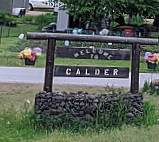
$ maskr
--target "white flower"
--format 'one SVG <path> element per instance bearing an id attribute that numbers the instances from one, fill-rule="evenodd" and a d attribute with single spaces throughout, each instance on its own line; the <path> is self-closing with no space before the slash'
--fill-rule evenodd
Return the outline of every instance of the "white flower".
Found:
<path id="1" fill-rule="evenodd" d="M 30 104 L 31 103 L 30 100 L 29 101 L 27 98 L 26 103 Z"/>
<path id="2" fill-rule="evenodd" d="M 8 120 L 7 124 L 10 125 L 11 124 Z"/>

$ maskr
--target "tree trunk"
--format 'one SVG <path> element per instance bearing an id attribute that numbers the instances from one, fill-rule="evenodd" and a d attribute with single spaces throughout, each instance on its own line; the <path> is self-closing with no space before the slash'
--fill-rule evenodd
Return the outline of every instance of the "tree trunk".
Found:
<path id="1" fill-rule="evenodd" d="M 132 24 L 132 16 L 130 14 L 128 17 L 128 24 Z"/>

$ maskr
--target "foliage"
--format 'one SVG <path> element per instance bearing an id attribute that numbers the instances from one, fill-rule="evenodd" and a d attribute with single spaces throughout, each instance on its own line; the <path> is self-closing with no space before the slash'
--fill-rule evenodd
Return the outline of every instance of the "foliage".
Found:
<path id="1" fill-rule="evenodd" d="M 141 15 L 134 16 L 133 14 L 132 19 L 132 24 L 137 25 L 139 26 L 144 24 L 145 23 L 144 16 L 139 16 Z M 129 21 L 129 17 L 127 15 L 125 18 L 125 23 L 128 23 Z"/>
<path id="2" fill-rule="evenodd" d="M 159 87 L 157 86 L 153 86 L 155 85 L 148 83 L 147 80 L 144 84 L 143 89 L 142 87 L 142 92 L 146 92 L 150 94 L 151 95 L 155 95 L 159 96 Z"/>
<path id="3" fill-rule="evenodd" d="M 118 129 L 117 128 L 123 129 L 122 128 L 123 123 L 124 125 L 123 116 L 123 109 L 125 109 L 125 107 L 122 102 L 118 104 L 117 111 L 118 109 L 117 117 L 114 117 L 114 108 L 111 109 L 110 112 L 102 112 L 106 114 L 105 115 L 103 119 L 103 115 L 98 115 L 96 119 L 96 124 L 92 124 L 91 122 L 77 121 L 69 121 L 66 117 L 62 117 L 52 123 L 48 122 L 45 118 L 41 119 L 37 118 L 33 110 L 29 111 L 28 108 L 28 104 L 24 103 L 24 112 L 19 112 L 21 113 L 16 112 L 16 111 L 12 105 L 7 111 L 1 112 L 0 113 L 0 139 L 2 142 L 6 142 L 21 141 L 26 140 L 28 141 L 32 139 L 37 140 L 38 140 L 45 136 L 45 137 L 51 134 L 54 134 L 56 130 L 57 131 L 62 135 L 67 132 L 71 134 L 78 134 L 82 135 L 92 133 L 97 134 L 103 131 L 109 130 L 113 130 L 112 128 Z M 151 126 L 155 124 L 157 124 L 158 115 L 156 115 L 156 110 L 154 105 L 153 105 L 149 102 L 144 102 L 144 113 L 142 118 L 137 119 L 131 123 L 129 123 L 129 125 L 136 126 Z M 53 124 L 53 127 L 51 127 L 51 124 Z"/>
<path id="4" fill-rule="evenodd" d="M 0 36 L 0 42 L 1 44 L 2 31 L 3 31 L 2 28 L 3 30 L 2 26 L 6 24 L 8 24 L 8 30 L 7 35 L 9 38 L 10 32 L 10 27 L 11 23 L 14 23 L 15 22 L 15 18 L 9 14 L 1 12 L 0 13 L 0 21 L 1 25 Z"/>
<path id="5" fill-rule="evenodd" d="M 119 141 L 122 142 L 129 142 L 132 140 L 139 142 L 158 142 L 159 137 L 158 132 L 159 134 L 159 124 L 153 125 L 149 125 L 144 124 L 138 126 L 137 122 L 136 120 L 136 124 L 128 125 L 125 124 L 120 127 L 108 128 L 102 128 L 97 125 L 86 127 L 85 123 L 79 125 L 79 121 L 65 124 L 65 127 L 61 127 L 59 126 L 54 129 L 50 131 L 50 129 L 45 129 L 47 128 L 44 121 L 40 121 L 36 119 L 34 114 L 32 109 L 34 100 L 34 94 L 41 90 L 41 85 L 29 84 L 15 84 L 1 83 L 0 92 L 0 141 L 3 142 L 19 142 L 17 141 L 23 142 L 27 141 L 28 142 L 67 142 L 82 142 L 80 141 L 87 142 L 106 142 L 104 141 L 115 142 Z M 155 119 L 151 110 L 154 110 L 154 103 L 157 111 L 159 108 L 159 96 L 152 96 L 145 94 L 143 98 L 147 97 L 148 101 L 148 105 L 145 105 L 148 111 L 143 112 L 150 115 L 146 117 L 148 124 L 153 121 L 148 120 L 154 120 L 156 121 L 159 117 Z M 103 88 L 97 87 L 89 87 L 83 86 L 85 87 L 73 86 L 55 86 L 53 90 L 60 91 L 66 90 L 69 92 L 71 91 L 76 92 L 80 89 L 88 92 L 97 93 L 100 91 L 106 92 Z M 24 106 L 24 100 L 28 100 L 26 99 L 30 99 L 31 103 L 29 109 L 26 104 Z M 3 111 L 8 108 L 10 110 Z M 14 104 L 14 106 L 10 104 Z"/>
<path id="6" fill-rule="evenodd" d="M 149 89 L 149 85 L 148 81 L 145 81 L 144 85 L 142 89 L 142 92 L 147 92 Z"/>
<path id="7" fill-rule="evenodd" d="M 155 105 L 154 105 L 149 101 L 145 101 L 143 107 L 143 111 L 144 109 L 143 113 L 143 117 L 141 123 L 142 124 L 146 126 L 150 126 L 156 124 L 157 124 L 157 123 L 159 116 L 156 112 L 156 108 Z"/>
<path id="8" fill-rule="evenodd" d="M 25 112 L 21 112 L 20 114 L 16 112 L 13 106 L 10 109 L 0 114 L 0 141 L 2 142 L 6 142 L 21 141 L 22 139 L 25 140 L 33 139 L 37 139 L 45 135 L 49 132 L 48 130 L 44 128 L 44 125 L 42 125 L 42 122 L 37 120 L 34 114 L 34 111 Z"/>
<path id="9" fill-rule="evenodd" d="M 151 95 L 159 95 L 159 90 L 158 86 L 154 87 L 156 86 L 151 86 L 148 91 Z"/>
<path id="10" fill-rule="evenodd" d="M 128 14 L 130 17 L 139 15 L 141 16 L 150 17 L 154 17 L 157 13 L 158 15 L 158 10 L 159 0 L 150 0 L 152 1 L 146 0 L 118 0 L 114 1 L 104 0 L 97 1 L 99 0 L 87 0 L 89 1 L 81 0 L 61 0 L 61 2 L 65 3 L 64 8 L 68 9 L 69 16 L 70 15 L 74 17 L 74 20 L 78 18 L 79 19 L 85 24 L 89 21 L 93 21 L 96 27 L 97 25 L 98 29 L 102 19 L 107 17 L 108 15 L 112 15 L 114 19 L 124 14 Z"/>
<path id="11" fill-rule="evenodd" d="M 14 23 L 16 22 L 16 18 L 13 16 L 7 13 L 1 12 L 0 13 L 0 22 L 2 22 L 4 24 L 9 23 L 10 25 L 11 22 Z"/>
<path id="12" fill-rule="evenodd" d="M 130 15 L 132 18 L 133 14 L 135 16 L 139 15 L 142 16 L 147 17 L 156 16 L 154 15 L 158 14 L 158 6 L 157 6 L 159 3 L 159 1 L 157 0 L 150 0 L 152 1 L 146 0 L 134 0 L 128 1 L 130 0 L 120 0 L 124 2 L 124 6 L 123 13 Z"/>
<path id="13" fill-rule="evenodd" d="M 105 88 L 105 91 L 110 94 L 116 94 L 114 93 L 121 94 L 126 92 L 126 88 L 125 91 L 123 87 L 121 88 L 115 88 L 115 86 L 114 85 L 110 86 L 108 84 Z"/>
<path id="14" fill-rule="evenodd" d="M 40 30 L 38 30 L 38 26 L 37 25 L 27 24 L 17 24 L 17 27 L 10 27 L 10 36 L 9 37 L 11 37 L 9 40 L 12 40 L 12 38 L 15 39 L 13 37 L 17 37 L 18 39 L 18 37 L 22 32 L 25 36 L 27 32 L 34 32 L 32 31 L 36 32 L 40 32 Z M 6 40 L 5 37 L 8 37 L 8 31 L 8 27 L 4 26 L 3 25 L 2 38 L 4 38 L 4 40 Z"/>
<path id="15" fill-rule="evenodd" d="M 30 22 L 31 23 L 35 23 L 35 20 L 36 16 L 26 15 L 25 16 L 25 17 L 15 19 L 18 21 L 16 22 L 21 22 L 25 23 Z"/>
<path id="16" fill-rule="evenodd" d="M 51 23 L 56 22 L 57 16 L 56 14 L 48 14 L 44 15 L 40 15 L 35 17 L 35 25 L 36 23 L 39 27 L 39 29 L 42 29 L 42 27 L 47 26 Z"/>
<path id="17" fill-rule="evenodd" d="M 11 15 L 3 12 L 0 12 L 0 22 L 4 22 L 2 23 L 8 22 L 11 16 L 9 16 Z"/>
<path id="18" fill-rule="evenodd" d="M 159 53 L 159 49 L 157 45 L 154 45 L 153 47 L 149 45 L 146 46 L 146 45 L 142 46 L 141 45 L 142 50 L 146 52 L 157 53 Z"/>

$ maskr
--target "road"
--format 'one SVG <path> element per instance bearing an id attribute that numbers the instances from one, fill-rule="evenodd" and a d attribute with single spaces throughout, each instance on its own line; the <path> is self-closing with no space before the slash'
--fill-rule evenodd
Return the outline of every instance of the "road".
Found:
<path id="1" fill-rule="evenodd" d="M 29 15 L 36 16 L 40 15 L 51 14 L 54 12 L 48 12 L 36 11 L 30 11 L 26 14 Z"/>
<path id="2" fill-rule="evenodd" d="M 22 67 L 2 67 L 1 65 L 0 70 L 0 82 L 9 83 L 26 83 L 39 84 L 43 84 L 44 82 L 44 78 L 45 70 L 44 68 L 40 68 Z M 90 86 L 98 86 L 105 87 L 106 85 L 118 87 L 122 87 L 129 88 L 130 86 L 130 73 L 128 79 L 121 79 L 95 78 L 74 77 L 54 77 L 54 84 L 57 85 L 73 85 Z M 150 82 L 155 79 L 159 79 L 159 74 L 153 73 L 140 73 L 140 88 L 144 86 L 143 85 L 146 80 L 149 82 Z"/>

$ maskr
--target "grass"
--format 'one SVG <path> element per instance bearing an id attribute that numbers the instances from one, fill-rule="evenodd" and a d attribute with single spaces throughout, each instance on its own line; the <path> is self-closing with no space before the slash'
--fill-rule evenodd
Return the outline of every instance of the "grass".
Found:
<path id="1" fill-rule="evenodd" d="M 36 25 L 22 24 L 17 24 L 17 27 L 14 27 L 10 28 L 10 34 L 9 35 L 10 38 L 8 38 L 7 39 L 9 39 L 9 41 L 11 37 L 12 38 L 13 37 L 17 37 L 18 39 L 18 36 L 22 33 L 26 35 L 27 32 L 32 32 L 32 31 L 36 32 L 40 32 L 40 30 L 38 30 L 38 26 Z M 3 26 L 2 31 L 2 42 L 4 39 L 5 41 L 7 36 L 8 37 L 8 27 Z"/>
<path id="2" fill-rule="evenodd" d="M 154 85 L 152 82 L 152 84 L 147 82 L 147 80 L 144 84 L 142 91 L 143 92 L 150 93 L 148 94 L 155 96 L 153 95 L 158 96 L 159 96 L 159 86 L 158 85 Z"/>
<path id="3" fill-rule="evenodd" d="M 19 61 L 17 54 L 21 51 L 26 47 L 33 47 L 38 46 L 42 48 L 45 53 L 46 51 L 47 41 L 33 41 L 31 40 L 27 41 L 24 39 L 22 40 L 18 39 L 18 35 L 17 37 L 6 37 L 2 38 L 2 42 L 0 46 L 0 66 L 24 66 L 24 64 L 20 59 Z M 115 67 L 113 66 L 122 67 L 129 67 L 131 70 L 131 65 L 130 61 L 116 61 L 102 60 L 98 60 L 80 59 L 68 59 L 56 58 L 55 60 L 55 64 L 62 65 L 83 65 L 90 66 L 88 65 L 95 66 L 110 66 Z M 156 69 L 156 71 L 150 70 L 147 69 L 146 63 L 144 63 L 144 60 L 141 56 L 140 65 L 140 72 L 159 72 L 159 68 Z M 42 54 L 42 56 L 38 58 L 35 67 L 45 67 L 45 64 L 46 54 Z M 33 30 L 37 28 L 36 26 L 31 25 L 30 30 L 31 32 L 31 28 Z M 15 34 L 19 35 L 19 33 L 20 32 L 16 31 Z M 64 43 L 58 43 L 58 45 L 62 44 Z"/>
<path id="4" fill-rule="evenodd" d="M 35 121 L 34 117 L 32 110 L 28 113 L 20 113 L 25 110 L 31 110 L 34 104 L 34 97 L 35 93 L 42 90 L 42 85 L 24 84 L 16 84 L 0 83 L 0 124 L 0 141 L 3 142 L 50 142 L 97 142 L 95 141 L 102 142 L 108 141 L 111 142 L 136 142 L 134 141 L 141 142 L 158 142 L 159 137 L 158 132 L 159 134 L 159 124 L 151 125 L 147 126 L 143 125 L 142 126 L 130 125 L 122 125 L 121 127 L 117 127 L 107 129 L 103 129 L 81 128 L 77 126 L 69 127 L 71 126 L 67 125 L 68 129 L 54 129 L 50 131 L 45 129 Z M 101 93 L 105 92 L 107 88 L 102 88 L 78 86 L 54 86 L 54 91 L 65 91 L 69 92 L 70 91 L 75 92 L 80 90 L 89 92 L 90 93 L 92 92 Z M 158 105 L 159 97 L 157 96 L 152 96 L 144 93 L 144 100 L 148 102 L 146 105 L 148 109 L 155 110 L 155 112 L 159 111 L 159 103 Z M 73 128 L 80 129 L 82 130 L 75 132 Z M 26 100 L 30 100 L 30 104 L 26 104 Z M 154 104 L 156 109 L 154 109 Z M 148 112 L 153 112 L 152 110 Z M 152 114 L 148 116 L 153 116 Z M 149 119 L 153 120 L 152 118 Z"/>
<path id="5" fill-rule="evenodd" d="M 103 131 L 102 130 L 97 134 L 96 132 L 88 133 L 82 135 L 78 134 L 74 134 L 67 132 L 63 132 L 63 133 L 56 131 L 52 132 L 54 133 L 52 134 L 47 137 L 37 141 L 40 142 L 78 142 L 98 142 L 130 142 L 158 142 L 159 134 L 158 136 L 158 132 L 159 126 L 157 125 L 155 125 L 150 128 L 141 127 L 141 128 L 134 127 L 128 126 L 124 126 L 120 129 L 116 129 Z M 37 142 L 33 140 L 29 142 Z"/>
<path id="6" fill-rule="evenodd" d="M 37 92 L 41 91 L 43 87 L 42 85 L 24 84 L 14 84 L 0 83 L 0 142 L 15 142 L 19 141 L 24 142 L 84 142 L 103 142 L 107 141 L 112 142 L 158 142 L 159 136 L 159 124 L 152 125 L 157 118 L 154 116 L 153 112 L 158 113 L 159 109 L 159 96 L 151 96 L 146 93 L 144 94 L 145 106 L 147 109 L 146 113 L 150 116 L 145 118 L 142 125 L 139 127 L 135 125 L 123 125 L 119 128 L 101 129 L 94 129 L 88 128 L 84 129 L 80 127 L 76 126 L 68 127 L 68 129 L 55 129 L 52 131 L 45 130 L 41 125 L 37 125 L 38 122 L 36 122 L 33 113 L 32 109 L 34 104 L 34 97 Z M 25 43 L 25 40 L 20 41 L 18 38 L 19 34 L 23 33 L 26 35 L 26 31 L 39 31 L 37 25 L 27 25 L 21 24 L 16 28 L 11 29 L 10 37 L 7 37 L 8 28 L 5 27 L 3 30 L 3 35 L 2 42 L 0 45 L 0 66 L 24 66 L 24 64 L 19 60 L 17 56 L 18 52 L 16 47 L 19 42 Z M 130 67 L 130 61 L 115 61 L 89 60 L 55 59 L 55 64 L 72 65 L 83 65 L 106 66 L 115 66 Z M 123 90 L 106 87 L 104 88 L 87 87 L 79 86 L 55 86 L 54 89 L 56 91 L 60 91 L 75 92 L 80 90 L 90 92 L 101 94 L 107 91 L 113 93 L 115 91 L 120 92 Z M 44 53 L 38 60 L 35 67 L 44 67 L 46 55 Z M 155 72 L 146 69 L 146 65 L 144 62 L 143 58 L 141 58 L 140 65 L 140 72 Z M 26 45 L 21 43 L 18 48 L 23 49 Z M 72 128 L 81 129 L 79 132 L 74 132 Z M 156 46 L 155 52 L 158 51 Z M 43 46 L 43 50 L 47 50 Z M 26 103 L 29 99 L 30 103 Z M 156 72 L 159 71 L 157 68 Z"/>
<path id="7" fill-rule="evenodd" d="M 26 47 L 40 47 L 43 49 L 44 55 L 43 53 L 41 57 L 39 57 L 36 63 L 35 67 L 45 67 L 46 54 L 47 42 L 47 41 L 26 40 L 26 39 L 21 40 L 17 37 L 22 33 L 24 33 L 26 38 L 26 33 L 29 32 L 40 32 L 39 27 L 40 26 L 35 24 L 36 23 L 35 17 L 27 15 L 24 20 L 23 18 L 17 19 L 22 22 L 26 21 L 30 22 L 34 24 L 18 24 L 16 28 L 11 28 L 9 38 L 8 35 L 8 27 L 3 27 L 2 38 L 0 45 L 0 66 L 17 66 L 17 67 L 21 66 L 25 66 L 23 61 L 19 60 L 17 54 L 21 51 Z M 116 61 L 102 60 L 76 59 L 67 59 L 55 58 L 55 64 L 60 65 L 73 65 L 90 66 L 119 67 L 128 67 L 130 72 L 131 70 L 131 62 L 129 61 Z M 71 42 L 70 44 L 73 46 L 79 46 L 77 47 L 85 46 L 96 45 L 96 47 L 108 47 L 106 44 L 102 43 L 94 43 L 90 42 L 86 43 L 78 42 Z M 159 67 L 158 65 L 156 71 L 147 69 L 146 63 L 144 63 L 144 61 L 143 57 L 141 57 L 140 62 L 140 72 L 147 72 L 151 73 L 155 72 L 155 73 L 159 72 Z M 142 46 L 142 47 L 145 51 L 158 52 L 158 46 Z M 129 46 L 124 44 L 113 44 L 113 47 L 110 48 L 122 48 L 131 49 L 131 48 L 130 44 Z M 47 19 L 51 20 L 52 18 L 55 20 L 56 15 L 45 15 L 45 22 L 47 21 L 46 18 Z M 57 46 L 62 45 L 63 47 L 64 43 L 65 42 L 57 42 Z M 36 18 L 40 21 L 40 17 Z"/>
<path id="8" fill-rule="evenodd" d="M 53 9 L 34 9 L 34 11 L 46 12 L 50 12 L 51 13 L 52 12 L 53 14 Z"/>

